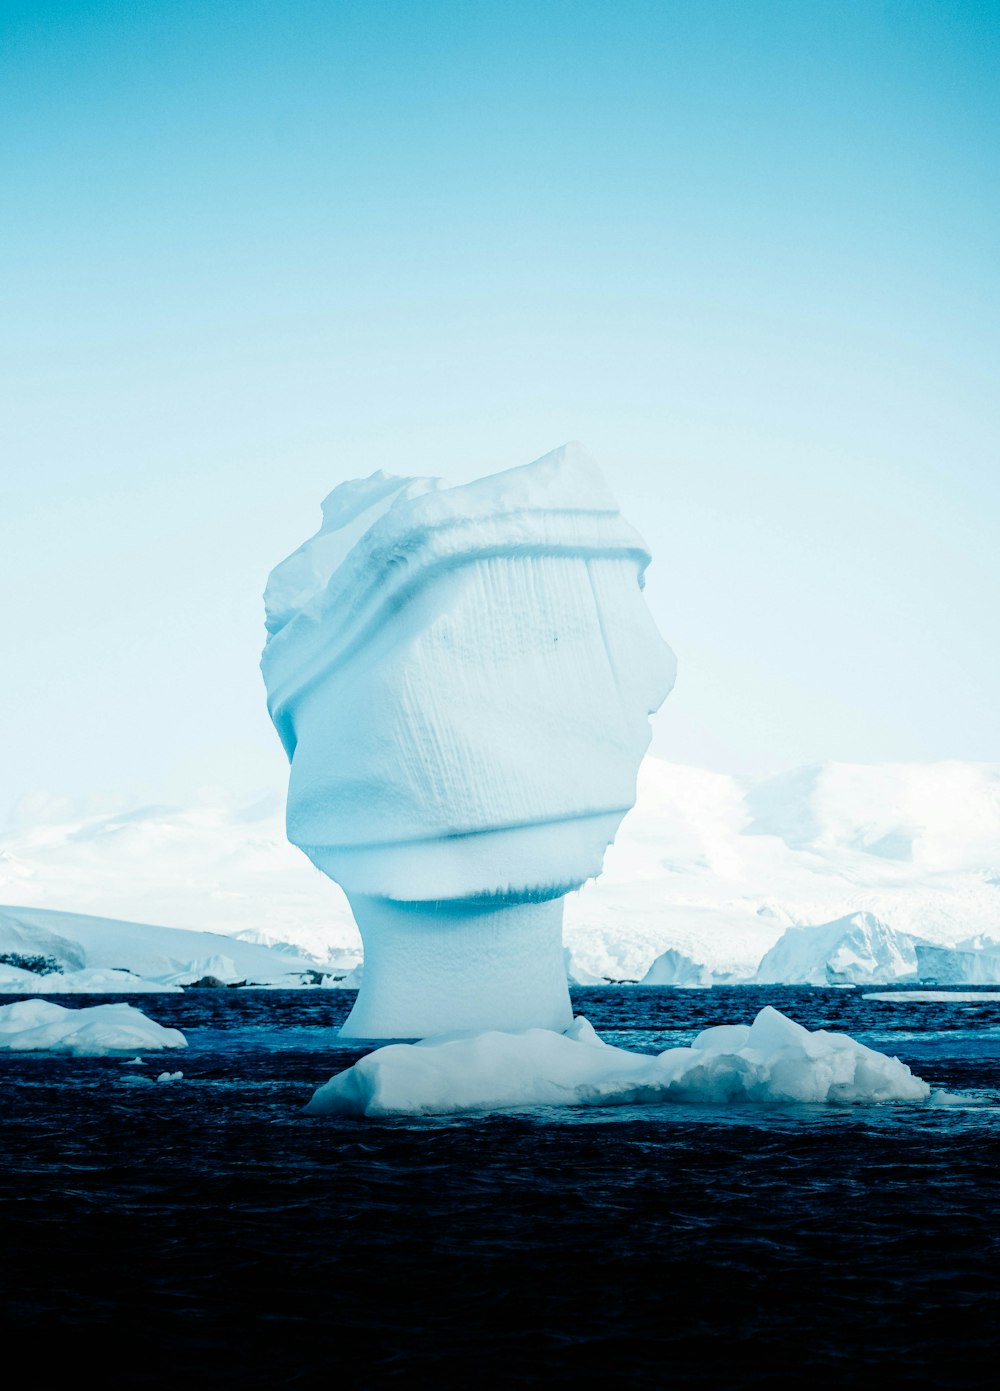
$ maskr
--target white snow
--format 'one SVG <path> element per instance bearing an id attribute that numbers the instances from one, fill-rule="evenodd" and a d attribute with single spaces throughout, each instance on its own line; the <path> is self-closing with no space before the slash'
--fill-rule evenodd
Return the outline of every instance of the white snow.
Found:
<path id="1" fill-rule="evenodd" d="M 569 985 L 586 986 L 605 986 L 610 982 L 605 978 L 594 975 L 578 962 L 569 948 L 564 946 L 563 952 L 564 967 Z"/>
<path id="2" fill-rule="evenodd" d="M 0 964 L 0 991 L 38 994 L 132 992 L 179 989 L 183 985 L 211 975 L 226 984 L 248 981 L 296 986 L 315 963 L 298 954 L 234 940 L 220 935 L 34 908 L 0 906 L 0 952 L 9 958 Z M 18 966 L 17 961 L 32 957 L 44 957 L 54 968 L 43 974 Z"/>
<path id="3" fill-rule="evenodd" d="M 83 994 L 180 992 L 182 986 L 143 978 L 127 971 L 96 968 L 64 973 L 50 971 L 44 975 L 0 964 L 0 993 L 49 995 L 74 993 Z"/>
<path id="4" fill-rule="evenodd" d="M 0 1051 L 50 1051 L 97 1056 L 122 1051 L 173 1049 L 187 1047 L 186 1039 L 180 1031 L 160 1026 L 137 1009 L 127 1004 L 110 1004 L 72 1010 L 44 1000 L 25 1000 L 0 1007 Z"/>
<path id="5" fill-rule="evenodd" d="M 379 1048 L 317 1090 L 305 1109 L 311 1113 L 377 1116 L 417 1115 L 544 1106 L 651 1104 L 670 1102 L 718 1104 L 747 1103 L 861 1103 L 928 1100 L 932 1090 L 902 1062 L 872 1050 L 843 1034 L 807 1030 L 768 1006 L 749 1025 L 718 1026 L 701 1032 L 690 1047 L 671 1048 L 656 1056 L 633 1053 L 604 1044 L 582 1018 L 563 1034 L 541 1029 L 448 1036 Z"/>
<path id="6" fill-rule="evenodd" d="M 596 977 L 641 980 L 657 956 L 672 948 L 720 978 L 753 979 L 761 960 L 789 927 L 820 927 L 866 911 L 894 933 L 940 945 L 959 945 L 973 933 L 995 934 L 1000 915 L 1000 765 L 947 762 L 923 764 L 827 764 L 767 779 L 741 779 L 646 758 L 639 774 L 637 801 L 608 852 L 601 877 L 567 899 L 565 939 L 575 963 Z"/>
<path id="7" fill-rule="evenodd" d="M 594 462 L 578 444 L 569 444 L 528 465 L 454 488 L 429 479 L 373 478 L 341 485 L 326 501 L 321 531 L 273 571 L 267 587 L 268 636 L 261 663 L 271 716 L 290 760 L 288 838 L 347 893 L 366 947 L 365 980 L 345 1030 L 357 1037 L 399 1037 L 473 1025 L 564 1027 L 571 1017 L 561 945 L 562 897 L 600 872 L 605 850 L 634 799 L 637 770 L 650 740 L 649 717 L 673 686 L 675 660 L 654 626 L 640 591 L 649 555 L 638 534 L 624 521 Z"/>
<path id="8" fill-rule="evenodd" d="M 310 865 L 288 841 L 284 829 L 283 798 L 274 792 L 249 804 L 210 803 L 188 808 L 145 806 L 110 814 L 80 814 L 59 820 L 41 820 L 0 833 L 0 902 L 125 922 L 169 924 L 176 928 L 223 935 L 305 956 L 310 965 L 348 970 L 361 959 L 360 941 L 344 893 Z M 65 969 L 80 968 L 82 958 Z"/>

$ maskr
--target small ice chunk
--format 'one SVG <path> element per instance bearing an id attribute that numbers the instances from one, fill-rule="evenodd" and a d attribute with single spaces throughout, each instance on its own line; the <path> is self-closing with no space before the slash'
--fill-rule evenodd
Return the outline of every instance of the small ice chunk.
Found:
<path id="1" fill-rule="evenodd" d="M 172 1072 L 164 1071 L 157 1076 L 156 1081 L 160 1083 L 169 1083 L 183 1079 L 183 1071 L 178 1071 Z"/>

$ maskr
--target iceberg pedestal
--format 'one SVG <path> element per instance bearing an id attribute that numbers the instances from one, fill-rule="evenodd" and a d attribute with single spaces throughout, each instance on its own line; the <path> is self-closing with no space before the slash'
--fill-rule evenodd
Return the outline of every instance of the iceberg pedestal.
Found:
<path id="1" fill-rule="evenodd" d="M 430 1020 L 436 1033 L 482 1029 L 544 1027 L 561 1033 L 573 1022 L 562 948 L 563 899 L 515 904 L 450 902 L 415 904 L 355 896 L 350 900 L 365 946 L 365 969 L 359 996 L 341 1031 L 341 1038 L 418 1038 L 426 1036 Z"/>
<path id="2" fill-rule="evenodd" d="M 652 622 L 641 593 L 649 551 L 621 515 L 595 464 L 579 445 L 568 445 L 524 467 L 449 489 L 435 479 L 373 477 L 342 485 L 324 502 L 322 530 L 272 572 L 265 597 L 269 635 L 262 659 L 270 713 L 291 762 L 287 815 L 288 837 L 349 895 L 365 944 L 364 987 L 344 1033 L 362 1038 L 410 1038 L 469 1028 L 564 1028 L 571 1022 L 560 941 L 561 897 L 601 871 L 604 853 L 635 798 L 636 773 L 650 739 L 649 718 L 672 688 L 675 660 Z"/>

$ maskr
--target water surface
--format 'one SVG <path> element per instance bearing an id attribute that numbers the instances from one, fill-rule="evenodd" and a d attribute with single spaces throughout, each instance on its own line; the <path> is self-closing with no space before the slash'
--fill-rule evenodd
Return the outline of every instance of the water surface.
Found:
<path id="1" fill-rule="evenodd" d="M 887 1385 L 983 1386 L 994 1383 L 1000 1249 L 995 1223 L 1000 1169 L 1000 1002 L 934 1003 L 865 1000 L 861 991 L 767 987 L 692 991 L 614 988 L 574 991 L 574 1004 L 611 1043 L 651 1052 L 689 1041 L 705 1026 L 747 1021 L 766 1003 L 809 1026 L 841 1030 L 902 1059 L 933 1085 L 960 1094 L 959 1104 L 866 1107 L 632 1106 L 376 1121 L 303 1115 L 313 1089 L 361 1054 L 335 1035 L 355 998 L 349 991 L 196 991 L 133 1000 L 152 1017 L 187 1034 L 188 1051 L 147 1056 L 145 1068 L 119 1060 L 0 1055 L 0 1217 L 3 1239 L 3 1322 L 49 1369 L 98 1367 L 105 1383 L 126 1386 L 562 1385 L 745 1387 L 803 1383 L 827 1387 L 880 1376 Z M 161 1070 L 183 1070 L 182 1081 L 155 1083 Z"/>

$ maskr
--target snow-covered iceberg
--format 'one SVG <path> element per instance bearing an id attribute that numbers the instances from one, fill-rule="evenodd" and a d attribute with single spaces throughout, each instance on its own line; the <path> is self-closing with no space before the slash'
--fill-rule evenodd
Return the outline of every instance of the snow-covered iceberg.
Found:
<path id="1" fill-rule="evenodd" d="M 50 1051 L 97 1056 L 114 1053 L 186 1048 L 187 1041 L 181 1031 L 159 1025 L 134 1007 L 126 1004 L 110 1004 L 72 1010 L 44 1000 L 24 1000 L 0 1008 L 0 1052 Z"/>
<path id="2" fill-rule="evenodd" d="M 913 937 L 892 928 L 869 911 L 861 911 L 824 924 L 788 928 L 779 940 L 763 957 L 756 974 L 756 983 L 771 983 L 825 985 L 882 983 L 917 978 L 917 957 Z"/>
<path id="3" fill-rule="evenodd" d="M 671 948 L 659 955 L 639 983 L 643 985 L 670 986 L 684 988 L 706 988 L 717 982 L 714 974 L 706 965 L 675 949 Z"/>
<path id="4" fill-rule="evenodd" d="M 381 1047 L 319 1088 L 305 1109 L 311 1113 L 377 1116 L 434 1114 L 543 1106 L 562 1106 L 685 1103 L 864 1103 L 925 1101 L 932 1089 L 900 1061 L 875 1051 L 842 1034 L 808 1030 L 768 1006 L 749 1025 L 718 1026 L 701 1032 L 690 1047 L 671 1048 L 656 1056 L 634 1053 L 604 1044 L 586 1020 L 578 1018 L 564 1034 L 538 1028 L 518 1033 L 496 1031 Z"/>
<path id="5" fill-rule="evenodd" d="M 978 943 L 966 942 L 953 947 L 919 944 L 916 949 L 917 973 L 919 980 L 924 983 L 952 985 L 967 984 L 1000 984 L 1000 942 Z"/>
<path id="6" fill-rule="evenodd" d="M 571 1018 L 561 942 L 563 896 L 600 872 L 605 850 L 635 798 L 636 772 L 649 741 L 649 718 L 673 685 L 674 659 L 653 625 L 641 593 L 649 552 L 621 515 L 595 464 L 579 445 L 568 445 L 526 466 L 453 488 L 435 479 L 374 476 L 339 486 L 324 502 L 322 530 L 273 571 L 265 595 L 268 637 L 262 660 L 270 713 L 291 762 L 286 825 L 290 839 L 346 891 L 366 946 L 364 984 L 343 1032 L 356 1037 L 418 1037 L 452 1028 L 566 1027 Z"/>

